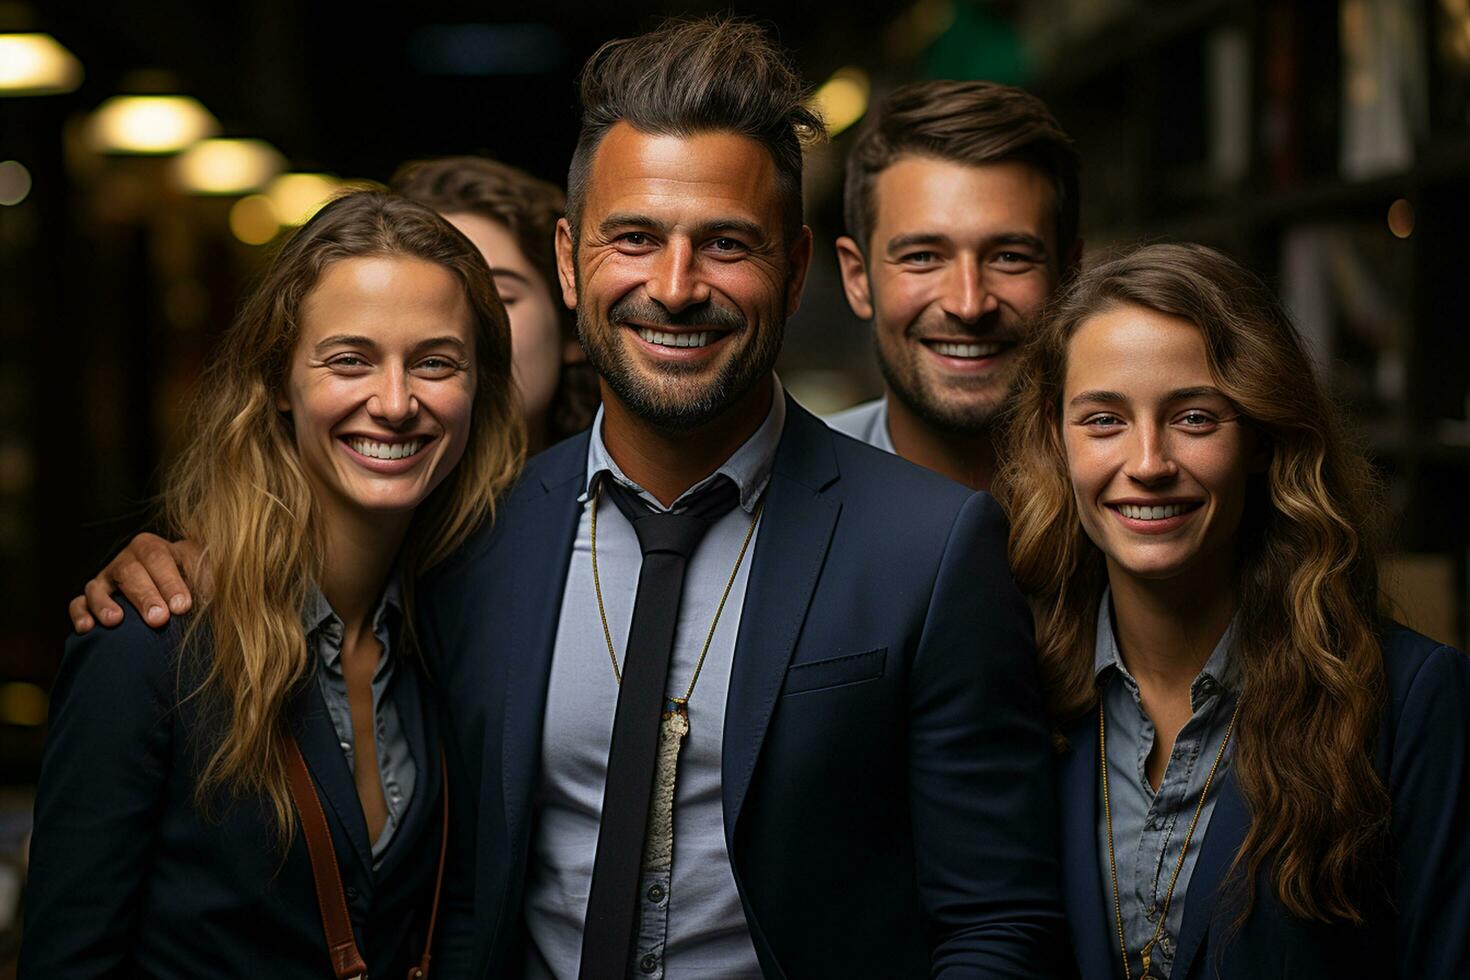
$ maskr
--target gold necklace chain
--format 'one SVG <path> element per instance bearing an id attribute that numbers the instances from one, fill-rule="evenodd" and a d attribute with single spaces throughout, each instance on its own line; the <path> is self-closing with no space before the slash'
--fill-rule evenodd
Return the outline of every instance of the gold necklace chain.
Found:
<path id="1" fill-rule="evenodd" d="M 687 705 L 699 677 L 719 621 L 751 540 L 765 502 L 763 495 L 755 509 L 740 548 L 735 565 L 725 586 L 693 673 L 688 689 L 682 698 L 672 699 L 678 704 Z M 621 673 L 607 620 L 600 582 L 596 548 L 598 504 L 603 482 L 599 480 L 591 504 L 591 558 L 595 591 L 602 628 L 616 681 L 621 685 Z"/>
<path id="2" fill-rule="evenodd" d="M 1232 735 L 1241 707 L 1238 699 L 1219 748 L 1211 766 L 1184 840 L 1179 858 L 1168 885 L 1153 935 L 1141 948 L 1141 980 L 1148 980 L 1151 963 L 1151 951 L 1162 935 L 1173 893 L 1209 791 Z M 1104 703 L 1101 695 L 1098 704 L 1099 728 L 1099 750 L 1111 883 L 1116 925 L 1125 980 L 1132 980 L 1129 962 L 1120 900 L 1110 805 Z"/>

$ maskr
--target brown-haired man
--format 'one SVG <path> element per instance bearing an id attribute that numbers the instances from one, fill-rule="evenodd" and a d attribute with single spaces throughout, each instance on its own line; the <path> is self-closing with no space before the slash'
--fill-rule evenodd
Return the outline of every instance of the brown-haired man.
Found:
<path id="1" fill-rule="evenodd" d="M 992 499 L 833 432 L 785 396 L 772 370 L 786 319 L 798 306 L 812 245 L 801 219 L 801 142 L 820 131 L 799 78 L 758 27 L 713 17 L 678 23 L 600 48 L 582 72 L 584 119 L 557 241 L 561 287 L 602 384 L 603 408 L 591 430 L 534 458 L 488 528 L 419 583 L 419 635 L 458 754 L 449 779 L 458 808 L 436 970 L 451 976 L 609 977 L 1051 976 L 1063 926 L 1056 890 L 1054 790 L 1028 611 L 1005 566 L 1005 523 Z"/>
<path id="2" fill-rule="evenodd" d="M 987 489 L 996 465 L 991 425 L 1007 394 L 1027 319 L 1078 262 L 1078 156 L 1042 100 L 1013 87 L 978 81 L 930 81 L 900 87 L 888 97 L 860 135 L 849 154 L 845 188 L 845 218 L 849 235 L 837 239 L 837 253 L 846 296 L 854 313 L 873 324 L 876 351 L 886 384 L 886 396 L 829 418 L 832 427 L 977 489 Z"/>

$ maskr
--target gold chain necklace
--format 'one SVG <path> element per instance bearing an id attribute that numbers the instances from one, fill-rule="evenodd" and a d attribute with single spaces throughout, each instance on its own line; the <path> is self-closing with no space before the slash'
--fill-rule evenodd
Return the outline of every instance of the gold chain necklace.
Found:
<path id="1" fill-rule="evenodd" d="M 672 699 L 676 705 L 683 707 L 687 705 L 699 677 L 719 621 L 738 574 L 764 505 L 764 495 L 755 508 L 740 548 L 735 565 L 725 586 L 695 667 L 689 686 L 683 697 Z M 595 591 L 603 633 L 617 684 L 621 685 L 621 672 L 609 628 L 600 583 L 596 549 L 598 504 L 603 483 L 599 480 L 591 505 L 591 559 Z"/>
<path id="2" fill-rule="evenodd" d="M 1162 935 L 1173 893 L 1211 785 L 1230 741 L 1241 707 L 1238 699 L 1227 728 L 1202 790 L 1160 909 L 1158 921 L 1153 934 L 1141 949 L 1141 968 L 1140 980 L 1148 980 L 1151 963 L 1151 951 Z M 1109 793 L 1104 702 L 1100 695 L 1098 705 L 1099 729 L 1099 752 L 1112 892 L 1118 938 L 1125 980 L 1132 980 L 1120 901 Z"/>

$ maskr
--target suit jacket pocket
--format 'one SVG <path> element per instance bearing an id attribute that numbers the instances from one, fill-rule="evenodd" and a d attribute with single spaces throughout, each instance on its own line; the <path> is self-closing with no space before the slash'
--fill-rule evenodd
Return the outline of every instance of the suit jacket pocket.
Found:
<path id="1" fill-rule="evenodd" d="M 866 652 L 841 656 L 819 661 L 795 664 L 788 668 L 782 696 L 807 693 L 860 683 L 882 677 L 886 660 L 886 647 Z"/>

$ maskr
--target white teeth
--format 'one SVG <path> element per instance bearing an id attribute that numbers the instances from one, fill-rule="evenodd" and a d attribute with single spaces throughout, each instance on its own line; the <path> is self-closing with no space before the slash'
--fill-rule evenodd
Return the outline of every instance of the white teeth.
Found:
<path id="1" fill-rule="evenodd" d="M 662 346 L 678 348 L 701 348 L 708 345 L 716 336 L 714 332 L 707 331 L 688 333 L 679 333 L 660 331 L 639 327 L 637 331 L 639 336 L 646 342 Z"/>
<path id="2" fill-rule="evenodd" d="M 1181 504 L 1174 504 L 1158 506 L 1147 506 L 1122 504 L 1117 506 L 1121 514 L 1127 518 L 1139 520 L 1160 520 L 1180 515 L 1190 509 L 1189 505 Z"/>
<path id="3" fill-rule="evenodd" d="M 1001 351 L 1002 345 L 998 343 L 981 344 L 967 343 L 936 342 L 931 345 L 934 351 L 944 356 L 973 359 L 993 356 Z"/>
<path id="4" fill-rule="evenodd" d="M 416 454 L 423 446 L 424 440 L 416 439 L 400 443 L 387 443 L 354 436 L 349 442 L 354 451 L 371 458 L 389 460 L 405 458 Z"/>

